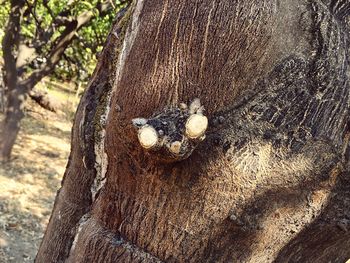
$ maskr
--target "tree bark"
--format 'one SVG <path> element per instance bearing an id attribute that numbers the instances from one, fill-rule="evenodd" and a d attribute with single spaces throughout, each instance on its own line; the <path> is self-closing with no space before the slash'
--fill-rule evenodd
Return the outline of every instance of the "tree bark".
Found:
<path id="1" fill-rule="evenodd" d="M 72 150 L 60 191 L 57 196 L 49 224 L 37 255 L 36 262 L 339 262 L 345 262 L 350 256 L 350 162 L 349 71 L 350 1 L 293 0 L 273 1 L 202 1 L 198 2 L 139 0 L 133 3 L 125 14 L 113 27 L 95 72 L 78 108 L 72 133 Z M 147 151 L 140 146 L 136 125 L 152 126 L 165 143 L 174 134 L 168 131 L 175 129 L 180 140 L 196 148 L 176 159 L 166 143 Z M 191 142 L 178 118 L 188 117 L 184 103 L 188 104 L 198 97 L 210 122 L 204 141 Z"/>

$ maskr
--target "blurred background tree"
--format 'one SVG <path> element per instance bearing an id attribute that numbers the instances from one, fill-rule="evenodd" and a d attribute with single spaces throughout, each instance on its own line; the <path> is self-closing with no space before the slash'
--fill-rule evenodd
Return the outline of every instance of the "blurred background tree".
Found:
<path id="1" fill-rule="evenodd" d="M 3 59 L 0 63 L 3 77 L 0 78 L 0 107 L 5 115 L 1 124 L 0 149 L 0 160 L 10 160 L 11 151 L 20 128 L 19 124 L 24 115 L 22 106 L 29 95 L 42 106 L 54 111 L 56 109 L 49 100 L 45 99 L 45 95 L 33 90 L 36 84 L 48 75 L 50 79 L 60 82 L 73 82 L 78 94 L 80 87 L 85 85 L 91 75 L 96 64 L 97 58 L 110 27 L 116 12 L 126 6 L 128 1 L 122 0 L 110 0 L 106 1 L 96 0 L 83 1 L 67 0 L 5 0 L 0 5 L 0 25 L 1 55 Z"/>

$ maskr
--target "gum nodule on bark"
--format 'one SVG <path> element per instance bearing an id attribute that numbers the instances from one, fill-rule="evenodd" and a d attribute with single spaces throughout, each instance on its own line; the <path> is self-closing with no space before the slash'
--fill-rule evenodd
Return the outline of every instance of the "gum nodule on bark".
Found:
<path id="1" fill-rule="evenodd" d="M 138 133 L 138 138 L 141 145 L 143 147 L 146 149 L 149 149 L 157 145 L 158 140 L 158 136 L 156 130 L 151 126 L 148 125 L 141 128 Z"/>
<path id="2" fill-rule="evenodd" d="M 205 132 L 208 126 L 208 120 L 206 116 L 199 114 L 192 114 L 188 119 L 186 123 L 186 135 L 192 139 L 195 139 L 201 137 Z"/>
<path id="3" fill-rule="evenodd" d="M 190 156 L 199 143 L 205 139 L 205 133 L 208 127 L 208 118 L 203 115 L 204 108 L 200 103 L 200 99 L 194 99 L 188 107 L 184 102 L 177 106 L 173 106 L 165 107 L 161 112 L 157 112 L 148 118 L 136 118 L 132 120 L 132 123 L 138 131 L 138 140 L 142 148 L 146 149 L 160 160 L 168 162 L 172 162 L 186 159 Z"/>

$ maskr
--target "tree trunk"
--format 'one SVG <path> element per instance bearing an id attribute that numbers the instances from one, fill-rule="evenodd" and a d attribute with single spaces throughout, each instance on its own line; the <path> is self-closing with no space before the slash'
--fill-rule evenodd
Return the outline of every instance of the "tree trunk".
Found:
<path id="1" fill-rule="evenodd" d="M 7 87 L 7 97 L 6 102 L 5 117 L 0 126 L 1 131 L 0 138 L 0 161 L 5 161 L 9 159 L 15 141 L 20 128 L 19 124 L 24 115 L 23 110 L 23 105 L 26 94 L 25 88 L 23 85 L 19 85 L 16 64 L 15 53 L 16 47 L 18 47 L 20 35 L 20 23 L 22 12 L 21 14 L 25 2 L 20 0 L 11 0 L 11 10 L 7 27 L 5 31 L 6 32 L 2 42 L 5 74 L 4 79 L 5 84 Z"/>
<path id="2" fill-rule="evenodd" d="M 322 262 L 345 262 L 350 256 L 350 162 L 349 71 L 350 1 L 293 0 L 273 1 L 171 1 L 137 0 L 113 27 L 93 77 L 79 105 L 72 133 L 72 149 L 62 186 L 57 196 L 49 224 L 35 262 Z M 189 127 L 194 115 L 202 120 L 210 119 L 205 138 L 192 136 L 198 127 Z"/>
<path id="3" fill-rule="evenodd" d="M 0 69 L 0 112 L 3 113 L 5 112 L 6 104 L 6 92 L 5 88 L 6 88 L 4 81 L 3 74 L 3 70 Z M 0 66 L 2 66 L 1 64 Z"/>
<path id="4" fill-rule="evenodd" d="M 19 86 L 9 92 L 7 104 L 6 106 L 5 117 L 1 124 L 1 128 L 2 134 L 1 132 L 0 149 L 0 160 L 6 161 L 10 159 L 12 149 L 16 140 L 18 133 L 20 129 L 20 122 L 24 116 L 23 108 L 26 94 L 24 87 Z"/>

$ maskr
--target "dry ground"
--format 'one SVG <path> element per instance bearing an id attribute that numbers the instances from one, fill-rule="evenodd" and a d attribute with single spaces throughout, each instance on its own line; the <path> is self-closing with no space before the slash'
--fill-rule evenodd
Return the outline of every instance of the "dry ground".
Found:
<path id="1" fill-rule="evenodd" d="M 26 116 L 22 123 L 20 133 L 13 151 L 12 162 L 5 164 L 0 164 L 0 262 L 33 262 L 50 215 L 56 193 L 60 186 L 60 182 L 66 166 L 70 148 L 70 140 L 71 120 L 77 101 L 74 95 L 56 89 L 48 92 L 62 102 L 62 108 L 66 111 L 55 114 L 41 108 L 33 102 L 26 103 Z M 0 113 L 0 119 L 4 117 Z"/>

